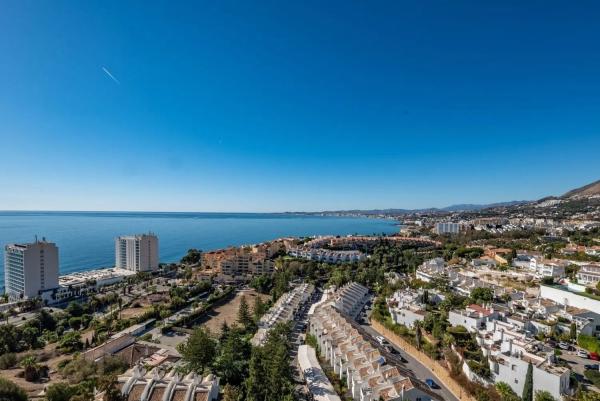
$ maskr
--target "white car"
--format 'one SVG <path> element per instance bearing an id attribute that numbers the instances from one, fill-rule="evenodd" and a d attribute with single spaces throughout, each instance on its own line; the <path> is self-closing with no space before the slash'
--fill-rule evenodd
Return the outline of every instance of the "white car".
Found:
<path id="1" fill-rule="evenodd" d="M 582 349 L 578 349 L 580 350 L 577 350 L 576 354 L 578 357 L 585 358 L 585 359 L 589 358 L 589 356 L 588 352 Z"/>
<path id="2" fill-rule="evenodd" d="M 380 336 L 376 336 L 378 337 L 375 337 L 376 341 L 381 345 L 385 345 L 389 343 L 387 341 L 384 337 Z"/>

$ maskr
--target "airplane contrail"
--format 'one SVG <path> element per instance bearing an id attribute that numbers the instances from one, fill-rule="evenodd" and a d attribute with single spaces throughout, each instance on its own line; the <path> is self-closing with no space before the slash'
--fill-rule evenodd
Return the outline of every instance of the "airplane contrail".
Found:
<path id="1" fill-rule="evenodd" d="M 116 83 L 120 85 L 120 81 L 116 78 L 113 75 L 106 67 L 103 66 L 101 67 L 104 72 Z"/>

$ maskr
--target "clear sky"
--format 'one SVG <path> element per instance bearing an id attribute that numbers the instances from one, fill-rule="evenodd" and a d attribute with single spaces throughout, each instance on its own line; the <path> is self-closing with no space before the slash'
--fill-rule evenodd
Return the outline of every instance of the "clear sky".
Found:
<path id="1" fill-rule="evenodd" d="M 600 179 L 600 3 L 596 1 L 321 1 L 255 1 L 164 2 L 5 0 L 0 3 L 0 170 L 3 174 L 0 209 L 196 211 L 270 211 L 397 207 L 413 208 L 540 198 Z"/>

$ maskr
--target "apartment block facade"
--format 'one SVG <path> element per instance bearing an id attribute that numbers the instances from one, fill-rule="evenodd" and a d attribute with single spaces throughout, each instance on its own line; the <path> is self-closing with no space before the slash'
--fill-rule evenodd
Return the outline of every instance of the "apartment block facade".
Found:
<path id="1" fill-rule="evenodd" d="M 10 300 L 14 301 L 39 297 L 43 291 L 59 287 L 58 278 L 59 273 L 58 258 L 58 249 L 54 243 L 48 242 L 44 239 L 41 241 L 36 241 L 32 243 L 20 244 L 10 244 L 5 247 L 4 265 L 5 275 L 5 290 L 8 295 Z"/>
<path id="2" fill-rule="evenodd" d="M 118 237 L 115 241 L 115 266 L 119 268 L 137 272 L 141 272 L 154 271 L 158 269 L 159 261 L 159 244 L 157 235 L 150 234 L 144 234 Z"/>

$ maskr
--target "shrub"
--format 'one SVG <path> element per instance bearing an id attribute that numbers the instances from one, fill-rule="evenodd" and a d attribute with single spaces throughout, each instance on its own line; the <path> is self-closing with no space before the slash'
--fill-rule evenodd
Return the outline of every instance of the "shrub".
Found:
<path id="1" fill-rule="evenodd" d="M 7 353 L 0 356 L 0 369 L 9 369 L 14 367 L 17 363 L 17 359 L 15 354 L 13 353 Z"/>
<path id="2" fill-rule="evenodd" d="M 577 342 L 579 346 L 585 349 L 590 352 L 593 352 L 600 353 L 600 342 L 595 337 L 582 334 L 580 334 L 577 339 Z"/>
<path id="3" fill-rule="evenodd" d="M 586 370 L 584 374 L 586 378 L 592 382 L 596 387 L 600 387 L 600 371 L 594 370 Z"/>
<path id="4" fill-rule="evenodd" d="M 27 401 L 27 396 L 24 390 L 14 383 L 4 378 L 0 377 L 0 400 L 21 401 Z"/>

